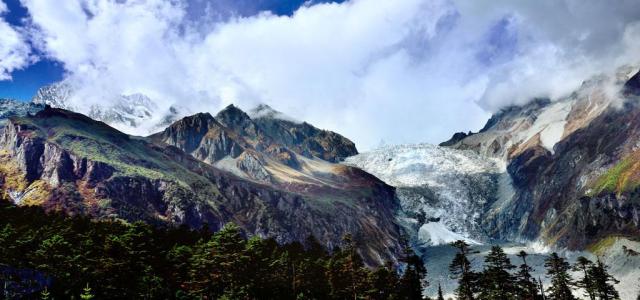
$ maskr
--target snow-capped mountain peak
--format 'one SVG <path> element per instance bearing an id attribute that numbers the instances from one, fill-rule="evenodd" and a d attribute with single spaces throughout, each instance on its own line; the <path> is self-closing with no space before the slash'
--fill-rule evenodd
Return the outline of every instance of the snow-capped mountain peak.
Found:
<path id="1" fill-rule="evenodd" d="M 183 110 L 173 106 L 169 107 L 166 111 L 160 108 L 153 100 L 141 93 L 123 94 L 99 103 L 84 105 L 78 105 L 79 99 L 75 99 L 75 91 L 72 86 L 65 82 L 59 82 L 40 88 L 32 100 L 35 104 L 45 104 L 56 108 L 60 108 L 85 114 L 90 117 L 96 120 L 102 121 L 126 133 L 141 135 L 146 135 L 154 133 L 183 116 Z"/>
<path id="2" fill-rule="evenodd" d="M 70 85 L 64 82 L 53 83 L 53 84 L 42 87 L 37 91 L 35 96 L 33 97 L 32 102 L 36 104 L 49 105 L 53 107 L 65 109 L 70 110 L 75 110 L 71 105 L 70 101 L 73 91 Z"/>

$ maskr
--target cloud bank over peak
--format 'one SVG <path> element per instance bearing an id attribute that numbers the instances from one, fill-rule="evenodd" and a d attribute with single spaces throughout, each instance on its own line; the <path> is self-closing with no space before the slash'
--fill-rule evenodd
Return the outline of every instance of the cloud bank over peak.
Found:
<path id="1" fill-rule="evenodd" d="M 165 0 L 128 1 L 71 0 L 67 1 L 21 0 L 31 16 L 26 28 L 15 28 L 0 22 L 0 39 L 4 39 L 3 30 L 14 32 L 18 53 L 25 53 L 19 44 L 27 40 L 37 51 L 50 59 L 62 62 L 66 71 L 66 80 L 76 92 L 72 100 L 78 108 L 113 101 L 121 95 L 145 94 L 161 108 L 182 107 L 185 113 L 204 111 L 214 112 L 231 103 L 247 109 L 263 102 L 287 114 L 352 138 L 361 149 L 373 148 L 382 140 L 391 143 L 440 142 L 453 132 L 480 128 L 491 113 L 507 105 L 524 103 L 534 97 L 562 97 L 591 76 L 610 71 L 622 64 L 636 63 L 640 37 L 640 4 L 636 1 L 544 1 L 354 0 L 341 3 L 310 3 L 301 6 L 289 16 L 263 12 L 252 15 L 229 15 L 221 19 L 220 12 L 210 6 L 194 9 L 195 1 Z M 27 46 L 24 62 L 5 63 L 9 44 L 0 41 L 0 79 L 6 79 L 10 72 L 27 64 L 31 49 Z"/>

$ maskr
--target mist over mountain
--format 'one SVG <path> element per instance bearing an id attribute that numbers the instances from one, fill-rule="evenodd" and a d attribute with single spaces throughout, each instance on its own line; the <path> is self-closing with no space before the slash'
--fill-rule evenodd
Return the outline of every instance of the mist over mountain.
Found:
<path id="1" fill-rule="evenodd" d="M 314 1 L 288 8 L 288 13 L 279 14 L 267 6 L 261 14 L 259 6 L 271 1 L 250 4 L 246 1 L 210 3 L 199 1 L 107 1 L 89 4 L 78 0 L 60 6 L 50 1 L 20 1 L 21 7 L 6 7 L 5 42 L 11 56 L 1 59 L 7 70 L 28 68 L 32 61 L 47 60 L 58 61 L 63 69 L 61 76 L 75 91 L 68 101 L 84 110 L 94 106 L 119 106 L 123 95 L 144 95 L 159 108 L 158 121 L 173 108 L 183 112 L 180 117 L 201 112 L 215 113 L 231 103 L 247 111 L 262 102 L 321 128 L 338 131 L 354 140 L 361 149 L 372 149 L 382 140 L 392 144 L 429 142 L 437 143 L 448 138 L 451 132 L 478 130 L 490 115 L 509 105 L 521 105 L 535 98 L 560 99 L 577 89 L 583 80 L 602 73 L 611 73 L 620 65 L 637 63 L 640 4 L 635 1 L 618 1 L 614 4 L 597 1 L 538 1 L 535 5 L 505 1 L 410 0 L 398 3 L 376 0 L 358 0 L 339 2 Z M 16 22 L 9 18 L 14 11 L 25 11 Z M 133 134 L 144 133 L 130 128 L 119 128 Z"/>

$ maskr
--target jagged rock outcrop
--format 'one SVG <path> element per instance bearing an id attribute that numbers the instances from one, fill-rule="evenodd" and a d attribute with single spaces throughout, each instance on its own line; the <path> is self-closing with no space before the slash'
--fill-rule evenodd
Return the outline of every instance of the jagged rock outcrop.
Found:
<path id="1" fill-rule="evenodd" d="M 251 112 L 254 118 L 233 105 L 230 105 L 214 117 L 208 114 L 198 114 L 187 117 L 174 123 L 162 132 L 152 135 L 152 140 L 178 147 L 198 159 L 229 171 L 243 177 L 264 183 L 275 184 L 282 188 L 297 189 L 295 182 L 315 184 L 322 182 L 315 178 L 317 173 L 330 173 L 331 164 L 357 152 L 352 142 L 336 133 L 320 130 L 306 123 L 298 123 L 284 117 L 278 112 L 264 105 Z"/>
<path id="2" fill-rule="evenodd" d="M 462 132 L 457 132 L 448 140 L 439 144 L 439 146 L 443 146 L 444 147 L 448 146 L 452 146 L 464 139 L 474 134 L 473 132 L 469 131 L 468 133 Z"/>

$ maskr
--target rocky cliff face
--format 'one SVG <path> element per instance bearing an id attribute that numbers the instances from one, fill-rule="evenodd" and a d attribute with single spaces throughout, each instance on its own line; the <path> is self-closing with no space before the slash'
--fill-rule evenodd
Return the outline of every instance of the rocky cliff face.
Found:
<path id="1" fill-rule="evenodd" d="M 187 224 L 196 228 L 206 223 L 215 229 L 227 222 L 235 222 L 251 235 L 272 236 L 281 242 L 301 240 L 312 234 L 329 247 L 340 245 L 343 234 L 351 233 L 362 242 L 360 250 L 369 264 L 380 264 L 386 259 L 394 259 L 398 249 L 397 239 L 399 233 L 393 217 L 395 205 L 393 189 L 358 169 L 340 168 L 339 175 L 343 185 L 322 185 L 306 186 L 301 190 L 294 188 L 286 190 L 244 179 L 203 162 L 173 146 L 153 143 L 143 138 L 132 137 L 82 115 L 63 110 L 47 108 L 32 116 L 10 118 L 0 138 L 0 184 L 6 196 L 21 205 L 40 205 L 48 209 L 64 211 L 73 214 L 87 214 L 99 218 L 121 219 L 129 221 L 142 220 L 162 224 Z M 185 142 L 178 144 L 187 148 L 211 125 L 220 126 L 207 116 L 193 119 L 188 123 L 203 130 L 194 130 L 191 135 L 174 135 Z M 232 149 L 223 147 L 220 151 L 233 154 Z M 240 157 L 249 156 L 252 152 L 244 151 Z"/>
<path id="2" fill-rule="evenodd" d="M 599 77 L 585 82 L 580 89 L 568 97 L 554 101 L 538 100 L 524 106 L 508 108 L 493 116 L 480 132 L 449 142 L 450 148 L 469 149 L 486 156 L 499 158 L 504 161 L 514 190 L 512 194 L 498 202 L 499 206 L 492 207 L 484 220 L 483 225 L 491 236 L 504 240 L 538 240 L 548 245 L 573 249 L 583 249 L 611 235 L 634 237 L 640 234 L 638 219 L 639 204 L 636 188 L 640 174 L 635 167 L 635 159 L 640 136 L 637 79 L 640 75 L 626 72 L 624 68 L 614 77 Z M 611 86 L 619 88 L 617 92 L 611 92 Z"/>

